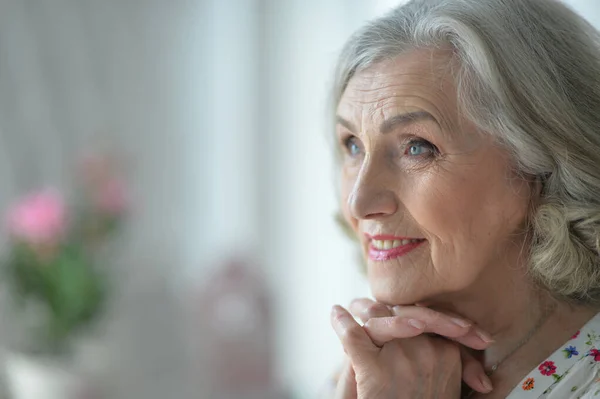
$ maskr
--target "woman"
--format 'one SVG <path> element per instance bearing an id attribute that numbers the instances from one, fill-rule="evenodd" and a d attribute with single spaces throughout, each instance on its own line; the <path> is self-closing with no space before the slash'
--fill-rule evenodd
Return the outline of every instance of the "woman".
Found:
<path id="1" fill-rule="evenodd" d="M 345 308 L 334 306 L 331 322 L 349 359 L 336 387 L 336 398 L 542 398 L 590 398 L 600 393 L 599 308 L 600 294 L 600 34 L 566 6 L 555 0 L 414 0 L 366 26 L 349 40 L 339 62 L 335 99 L 343 214 L 366 258 L 368 278 L 375 301 L 360 299 L 349 310 L 365 324 L 360 326 Z"/>

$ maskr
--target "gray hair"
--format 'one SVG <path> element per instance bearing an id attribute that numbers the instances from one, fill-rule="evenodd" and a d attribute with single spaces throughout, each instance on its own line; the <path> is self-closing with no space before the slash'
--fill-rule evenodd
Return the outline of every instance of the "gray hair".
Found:
<path id="1" fill-rule="evenodd" d="M 357 73 L 379 62 L 418 48 L 450 48 L 458 67 L 454 72 L 461 112 L 481 130 L 495 136 L 510 152 L 520 173 L 541 179 L 542 185 L 541 201 L 532 211 L 530 218 L 531 242 L 529 258 L 529 272 L 536 282 L 560 299 L 581 304 L 600 304 L 600 33 L 565 5 L 555 0 L 413 0 L 370 23 L 351 37 L 344 49 L 339 60 L 334 91 L 334 104 L 338 104 L 350 79 Z"/>

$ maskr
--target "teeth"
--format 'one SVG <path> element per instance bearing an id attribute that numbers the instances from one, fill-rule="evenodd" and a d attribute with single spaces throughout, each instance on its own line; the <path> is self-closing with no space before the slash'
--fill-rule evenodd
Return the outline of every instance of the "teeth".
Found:
<path id="1" fill-rule="evenodd" d="M 396 248 L 402 245 L 406 245 L 422 241 L 418 239 L 404 239 L 402 240 L 372 240 L 371 245 L 376 249 L 383 250 L 387 250 L 391 249 Z"/>

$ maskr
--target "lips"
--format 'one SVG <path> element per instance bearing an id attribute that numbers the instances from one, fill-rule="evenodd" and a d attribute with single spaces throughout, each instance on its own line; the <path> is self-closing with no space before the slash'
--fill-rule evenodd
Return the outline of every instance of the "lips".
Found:
<path id="1" fill-rule="evenodd" d="M 382 235 L 376 236 L 372 236 L 366 235 L 370 242 L 369 243 L 369 249 L 368 253 L 371 260 L 378 261 L 384 261 L 394 259 L 405 255 L 418 247 L 427 240 L 423 239 L 406 237 L 386 236 Z"/>

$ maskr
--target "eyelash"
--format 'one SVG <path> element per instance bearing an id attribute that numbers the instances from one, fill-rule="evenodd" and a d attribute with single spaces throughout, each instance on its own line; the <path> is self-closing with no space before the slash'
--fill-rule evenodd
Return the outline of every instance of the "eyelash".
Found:
<path id="1" fill-rule="evenodd" d="M 426 140 L 421 138 L 413 137 L 405 142 L 403 156 L 408 155 L 407 152 L 413 146 L 417 144 L 424 146 L 429 148 L 431 152 L 426 155 L 415 155 L 411 157 L 416 158 L 433 158 L 439 156 L 440 153 L 438 148 L 433 144 Z M 347 156 L 354 157 L 356 156 L 351 153 L 350 146 L 353 141 L 357 139 L 356 136 L 348 136 L 342 139 L 342 143 L 344 150 Z M 356 145 L 360 147 L 357 143 Z"/>

